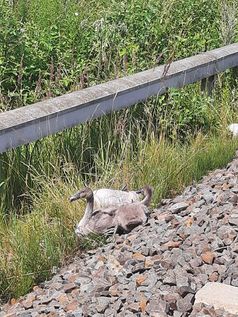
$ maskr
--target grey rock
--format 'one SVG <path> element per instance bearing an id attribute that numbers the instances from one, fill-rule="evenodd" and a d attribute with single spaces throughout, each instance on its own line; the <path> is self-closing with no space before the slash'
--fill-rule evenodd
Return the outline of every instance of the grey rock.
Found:
<path id="1" fill-rule="evenodd" d="M 96 308 L 99 313 L 104 313 L 104 312 L 111 302 L 111 299 L 107 297 L 98 297 L 97 299 L 97 303 Z"/>
<path id="2" fill-rule="evenodd" d="M 159 298 L 158 299 L 154 299 L 150 301 L 148 305 L 146 307 L 146 311 L 149 315 L 150 316 L 157 316 L 154 314 L 161 314 L 161 317 L 163 316 L 167 316 L 167 314 L 166 314 L 168 306 L 166 302 Z"/>
<path id="3" fill-rule="evenodd" d="M 88 276 L 83 276 L 79 277 L 79 278 L 75 280 L 75 284 L 80 285 L 88 284 L 93 280 Z"/>
<path id="4" fill-rule="evenodd" d="M 164 284 L 172 285 L 176 285 L 176 278 L 174 273 L 173 270 L 168 270 L 163 281 Z"/>
<path id="5" fill-rule="evenodd" d="M 201 211 L 200 208 L 206 203 L 204 199 L 201 199 L 197 201 L 194 205 L 195 208 L 198 209 L 199 209 L 199 211 Z M 196 212 L 197 214 L 198 211 L 196 211 Z"/>
<path id="6" fill-rule="evenodd" d="M 208 280 L 208 275 L 204 273 L 201 273 L 203 274 L 199 274 L 197 277 L 198 282 L 199 281 L 204 285 Z"/>
<path id="7" fill-rule="evenodd" d="M 82 293 L 86 293 L 88 294 L 94 290 L 94 284 L 92 283 L 88 283 L 90 284 L 84 284 L 80 286 L 80 290 Z"/>
<path id="8" fill-rule="evenodd" d="M 232 214 L 234 215 L 230 215 L 230 217 L 228 221 L 230 222 L 228 223 L 234 226 L 238 226 L 238 214 Z"/>
<path id="9" fill-rule="evenodd" d="M 107 317 L 112 317 L 117 316 L 117 310 L 114 310 L 109 308 L 105 310 L 107 311 L 104 312 L 104 316 Z"/>
<path id="10" fill-rule="evenodd" d="M 236 186 L 232 188 L 231 191 L 236 194 L 238 193 L 238 186 Z"/>
<path id="11" fill-rule="evenodd" d="M 238 287 L 238 278 L 234 278 L 233 280 L 232 278 L 231 285 L 237 287 Z"/>
<path id="12" fill-rule="evenodd" d="M 117 312 L 121 311 L 120 310 L 123 306 L 123 304 L 121 300 L 119 298 L 118 300 L 114 302 L 113 306 L 113 310 Z"/>
<path id="13" fill-rule="evenodd" d="M 169 209 L 173 214 L 176 214 L 182 211 L 187 209 L 189 205 L 187 204 L 189 203 L 184 202 L 181 202 L 177 203 L 171 206 Z"/>
<path id="14" fill-rule="evenodd" d="M 78 308 L 80 309 L 76 309 L 78 310 L 76 311 L 72 313 L 71 312 L 72 317 L 83 317 L 83 314 L 82 309 Z"/>
<path id="15" fill-rule="evenodd" d="M 183 312 L 175 311 L 174 310 L 173 316 L 176 317 L 182 317 L 183 316 Z"/>
<path id="16" fill-rule="evenodd" d="M 178 288 L 178 293 L 179 293 L 181 297 L 185 297 L 187 294 L 192 293 L 190 294 L 195 294 L 194 288 L 193 290 L 190 286 L 182 286 Z"/>
<path id="17" fill-rule="evenodd" d="M 202 259 L 200 258 L 202 257 L 199 257 L 195 256 L 194 258 L 189 261 L 191 262 L 189 262 L 192 268 L 201 266 L 203 263 Z"/>
<path id="18" fill-rule="evenodd" d="M 183 313 L 191 311 L 192 307 L 191 297 L 190 299 L 190 297 L 186 297 L 189 295 L 185 296 L 184 298 L 180 298 L 177 302 L 177 309 L 179 312 L 183 312 Z"/>
<path id="19" fill-rule="evenodd" d="M 227 225 L 222 225 L 224 226 L 219 227 L 217 231 L 217 234 L 219 238 L 223 240 L 230 237 L 234 237 L 235 238 L 237 234 L 236 233 L 234 229 Z"/>
<path id="20" fill-rule="evenodd" d="M 212 192 L 209 191 L 205 192 L 202 196 L 202 197 L 205 201 L 208 205 L 209 204 L 213 202 L 214 198 L 214 194 Z"/>
<path id="21" fill-rule="evenodd" d="M 26 312 L 22 312 L 17 316 L 26 317 L 32 317 L 32 313 L 28 311 Z M 6 317 L 6 316 L 5 315 L 5 317 Z"/>
<path id="22" fill-rule="evenodd" d="M 178 269 L 176 266 L 175 270 L 176 280 L 176 284 L 178 288 L 183 286 L 184 287 L 190 286 L 189 285 L 189 279 L 186 273 L 183 269 Z"/>

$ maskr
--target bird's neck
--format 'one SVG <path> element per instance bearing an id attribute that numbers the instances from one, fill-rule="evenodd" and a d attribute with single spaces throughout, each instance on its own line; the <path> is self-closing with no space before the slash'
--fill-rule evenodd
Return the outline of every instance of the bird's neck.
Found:
<path id="1" fill-rule="evenodd" d="M 91 217 L 93 210 L 94 202 L 94 200 L 93 196 L 87 199 L 87 203 L 84 215 L 80 222 L 81 226 L 86 225 Z"/>
<path id="2" fill-rule="evenodd" d="M 151 195 L 149 194 L 147 194 L 141 202 L 143 204 L 148 207 L 150 205 L 151 199 Z"/>

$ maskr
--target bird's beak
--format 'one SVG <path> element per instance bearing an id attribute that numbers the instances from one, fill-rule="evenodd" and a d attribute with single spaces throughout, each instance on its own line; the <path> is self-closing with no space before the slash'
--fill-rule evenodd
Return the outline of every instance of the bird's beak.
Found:
<path id="1" fill-rule="evenodd" d="M 72 202 L 81 198 L 81 192 L 80 191 L 76 193 L 68 199 L 70 200 L 68 201 Z"/>
<path id="2" fill-rule="evenodd" d="M 143 194 L 143 189 L 140 189 L 136 191 L 136 194 Z"/>

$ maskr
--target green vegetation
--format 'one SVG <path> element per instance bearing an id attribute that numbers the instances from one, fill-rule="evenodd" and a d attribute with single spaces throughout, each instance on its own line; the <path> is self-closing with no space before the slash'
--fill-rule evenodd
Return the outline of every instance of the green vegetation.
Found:
<path id="1" fill-rule="evenodd" d="M 83 212 L 82 203 L 69 204 L 68 198 L 76 189 L 82 187 L 85 182 L 94 188 L 104 186 L 119 188 L 126 183 L 129 188 L 137 188 L 149 182 L 154 188 L 153 205 L 157 204 L 161 198 L 174 195 L 194 180 L 198 180 L 211 169 L 224 166 L 234 155 L 238 142 L 230 138 L 224 130 L 229 122 L 237 120 L 236 112 L 238 103 L 237 80 L 230 70 L 219 77 L 212 98 L 200 93 L 199 83 L 177 90 L 172 90 L 166 95 L 148 100 L 147 104 L 139 104 L 129 109 L 114 113 L 9 152 L 0 155 L 0 297 L 5 300 L 26 293 L 35 284 L 50 276 L 53 267 L 59 265 L 67 255 L 71 255 L 77 246 L 73 228 Z M 18 0 L 10 1 L 0 0 L 0 111 L 8 110 L 73 90 L 82 88 L 157 65 L 157 58 L 162 54 L 159 64 L 205 51 L 237 40 L 237 1 L 211 1 L 207 0 L 156 0 L 107 1 Z"/>
<path id="2" fill-rule="evenodd" d="M 237 10 L 237 5 L 236 1 L 227 0 L 225 4 L 222 0 L 212 0 L 212 6 L 210 0 L 132 0 L 128 1 L 104 0 L 97 1 L 75 0 L 28 0 L 0 0 L 0 83 L 0 109 L 10 109 L 63 93 L 67 91 L 81 88 L 129 73 L 152 67 L 157 63 L 157 58 L 162 53 L 160 64 L 166 63 L 168 60 L 181 58 L 218 47 L 233 41 L 237 41 L 237 25 L 234 16 Z"/>

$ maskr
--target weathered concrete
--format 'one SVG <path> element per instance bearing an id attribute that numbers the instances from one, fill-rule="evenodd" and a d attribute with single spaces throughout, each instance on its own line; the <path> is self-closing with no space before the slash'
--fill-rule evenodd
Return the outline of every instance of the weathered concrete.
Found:
<path id="1" fill-rule="evenodd" d="M 233 123 L 228 126 L 228 130 L 231 132 L 234 137 L 237 137 L 238 135 L 238 123 Z"/>
<path id="2" fill-rule="evenodd" d="M 62 130 L 103 115 L 112 111 L 128 107 L 138 102 L 143 101 L 152 96 L 163 94 L 167 88 L 179 88 L 184 86 L 214 75 L 227 69 L 238 66 L 238 43 L 227 46 L 171 63 L 171 66 L 164 65 L 129 76 L 75 92 L 10 111 L 5 112 L 0 114 L 0 153 L 4 152 L 19 145 L 26 144 Z"/>
<path id="3" fill-rule="evenodd" d="M 210 282 L 212 283 L 208 283 L 200 289 L 197 293 L 195 297 L 196 298 L 195 303 L 196 304 L 201 303 L 212 306 L 216 309 L 223 309 L 228 312 L 232 314 L 237 314 L 238 316 L 238 287 L 233 287 L 235 286 L 227 285 L 222 283 L 214 282 Z"/>

